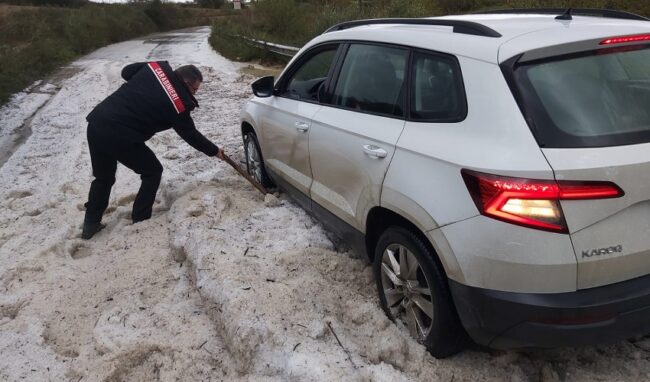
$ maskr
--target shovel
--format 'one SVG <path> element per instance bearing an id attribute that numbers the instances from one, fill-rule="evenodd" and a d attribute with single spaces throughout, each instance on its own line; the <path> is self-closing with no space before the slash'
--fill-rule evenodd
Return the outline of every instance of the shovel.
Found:
<path id="1" fill-rule="evenodd" d="M 269 192 L 265 188 L 253 178 L 235 162 L 229 157 L 224 153 L 223 156 L 223 160 L 236 170 L 236 171 L 250 182 L 254 186 L 261 192 L 265 195 Z"/>

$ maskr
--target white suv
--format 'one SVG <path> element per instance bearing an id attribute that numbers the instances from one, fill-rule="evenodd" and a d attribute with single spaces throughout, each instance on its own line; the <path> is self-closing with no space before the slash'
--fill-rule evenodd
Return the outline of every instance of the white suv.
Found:
<path id="1" fill-rule="evenodd" d="M 437 18 L 361 20 L 336 25 L 304 46 L 275 82 L 270 76 L 253 83 L 254 94 L 242 113 L 242 128 L 249 173 L 267 185 L 273 182 L 294 196 L 301 205 L 373 261 L 380 303 L 391 319 L 404 321 L 410 332 L 438 358 L 461 350 L 467 337 L 493 348 L 550 347 L 614 341 L 650 332 L 650 22 L 642 17 L 622 12 L 599 10 L 523 10 Z"/>

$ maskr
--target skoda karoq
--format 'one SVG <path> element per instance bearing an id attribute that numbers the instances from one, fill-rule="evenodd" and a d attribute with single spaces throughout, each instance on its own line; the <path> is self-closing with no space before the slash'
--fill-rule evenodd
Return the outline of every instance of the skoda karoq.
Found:
<path id="1" fill-rule="evenodd" d="M 380 304 L 391 319 L 403 321 L 411 334 L 439 358 L 458 352 L 469 338 L 493 348 L 552 347 L 615 341 L 650 332 L 650 24 L 643 16 L 608 10 L 541 10 L 537 9 L 434 18 L 361 20 L 336 25 L 304 46 L 278 78 L 265 77 L 252 84 L 255 95 L 243 109 L 241 125 L 249 173 L 266 185 L 274 183 L 295 197 L 296 201 L 373 262 Z"/>

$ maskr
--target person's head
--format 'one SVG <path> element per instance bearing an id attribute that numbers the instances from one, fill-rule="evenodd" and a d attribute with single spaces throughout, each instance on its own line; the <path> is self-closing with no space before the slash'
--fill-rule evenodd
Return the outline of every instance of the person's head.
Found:
<path id="1" fill-rule="evenodd" d="M 191 94 L 194 95 L 197 91 L 203 80 L 202 74 L 196 66 L 192 65 L 185 65 L 177 68 L 175 72 L 181 79 L 186 85 Z"/>

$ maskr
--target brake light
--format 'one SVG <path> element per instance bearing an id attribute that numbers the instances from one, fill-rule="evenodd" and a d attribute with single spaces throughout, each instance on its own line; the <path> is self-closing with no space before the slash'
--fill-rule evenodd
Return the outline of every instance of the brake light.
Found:
<path id="1" fill-rule="evenodd" d="M 650 41 L 650 34 L 638 34 L 640 35 L 635 35 L 616 37 L 609 38 L 604 40 L 599 43 L 599 45 L 606 45 L 626 43 L 646 41 Z"/>
<path id="2" fill-rule="evenodd" d="M 481 214 L 490 217 L 511 223 L 538 229 L 561 233 L 569 233 L 559 201 L 564 200 L 579 200 L 613 198 L 620 197 L 625 194 L 618 186 L 611 182 L 589 181 L 568 181 L 538 180 L 499 176 L 463 169 L 461 173 L 471 195 Z"/>

